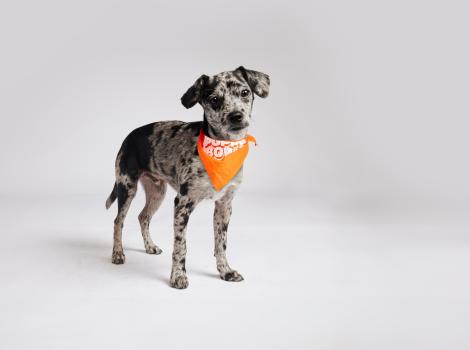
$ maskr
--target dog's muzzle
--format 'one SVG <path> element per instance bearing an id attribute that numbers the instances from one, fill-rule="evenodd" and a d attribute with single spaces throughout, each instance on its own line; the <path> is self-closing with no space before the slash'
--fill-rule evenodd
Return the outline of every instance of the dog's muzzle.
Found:
<path id="1" fill-rule="evenodd" d="M 227 117 L 230 124 L 230 129 L 233 130 L 240 130 L 245 128 L 248 127 L 248 123 L 244 121 L 244 117 L 242 113 L 240 112 L 230 112 Z"/>

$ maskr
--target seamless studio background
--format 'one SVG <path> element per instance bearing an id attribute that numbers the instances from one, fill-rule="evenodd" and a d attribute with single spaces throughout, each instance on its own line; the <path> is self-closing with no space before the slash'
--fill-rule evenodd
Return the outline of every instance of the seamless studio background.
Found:
<path id="1" fill-rule="evenodd" d="M 116 348 L 151 344 L 237 348 L 411 349 L 468 348 L 469 301 L 468 297 L 470 168 L 468 157 L 470 59 L 468 5 L 460 1 L 345 1 L 131 2 L 127 1 L 76 1 L 12 2 L 0 4 L 0 120 L 0 208 L 2 245 L 0 295 L 0 337 L 6 349 L 19 349 L 31 344 L 44 348 L 112 346 Z M 191 219 L 188 230 L 190 288 L 183 292 L 170 289 L 172 190 L 152 223 L 153 237 L 165 251 L 163 256 L 144 255 L 136 216 L 143 205 L 143 192 L 135 199 L 123 231 L 127 262 L 121 267 L 111 266 L 112 228 L 116 207 L 106 212 L 103 204 L 114 183 L 114 159 L 124 137 L 136 127 L 159 120 L 200 121 L 203 111 L 198 105 L 187 111 L 178 99 L 201 74 L 210 75 L 242 66 L 270 74 L 271 90 L 268 99 L 255 99 L 251 131 L 261 146 L 252 148 L 245 167 L 245 178 L 236 200 L 229 236 L 229 258 L 246 279 L 241 285 L 225 284 L 217 279 L 212 253 L 212 205 L 204 203 Z M 189 321 L 176 328 L 180 316 Z M 174 340 L 183 331 L 188 338 Z"/>

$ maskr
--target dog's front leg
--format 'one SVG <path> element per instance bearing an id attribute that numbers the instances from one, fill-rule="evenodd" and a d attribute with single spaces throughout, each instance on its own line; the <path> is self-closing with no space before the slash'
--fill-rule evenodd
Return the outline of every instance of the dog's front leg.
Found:
<path id="1" fill-rule="evenodd" d="M 216 258 L 217 268 L 219 272 L 221 279 L 228 281 L 242 281 L 243 279 L 242 275 L 230 268 L 226 258 L 227 236 L 227 231 L 232 211 L 232 207 L 231 203 L 233 198 L 234 193 L 234 189 L 229 189 L 225 195 L 219 200 L 215 202 L 214 219 L 214 233 L 215 243 L 214 254 Z"/>
<path id="2" fill-rule="evenodd" d="M 174 214 L 174 245 L 172 267 L 170 282 L 171 286 L 178 289 L 183 289 L 188 287 L 188 280 L 186 274 L 185 264 L 186 250 L 186 237 L 185 237 L 187 222 L 188 224 L 189 217 L 195 206 L 195 201 L 191 200 L 189 196 L 184 196 L 179 193 L 175 199 Z"/>

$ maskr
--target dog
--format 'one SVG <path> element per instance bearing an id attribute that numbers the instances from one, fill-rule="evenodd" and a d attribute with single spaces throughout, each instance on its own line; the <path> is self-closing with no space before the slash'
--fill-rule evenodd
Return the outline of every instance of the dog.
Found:
<path id="1" fill-rule="evenodd" d="M 227 230 L 232 210 L 231 203 L 237 188 L 242 181 L 242 169 L 219 191 L 215 190 L 199 157 L 197 148 L 198 138 L 202 129 L 205 135 L 217 140 L 238 140 L 246 137 L 251 118 L 254 96 L 267 97 L 269 92 L 270 80 L 268 75 L 257 71 L 246 69 L 242 66 L 234 70 L 220 73 L 210 77 L 206 75 L 201 75 L 180 99 L 184 107 L 190 108 L 199 103 L 204 111 L 203 122 L 162 121 L 146 125 L 133 130 L 124 140 L 115 161 L 115 171 L 116 179 L 113 189 L 106 202 L 107 210 L 117 198 L 118 212 L 114 222 L 114 237 L 112 259 L 113 264 L 124 264 L 125 258 L 122 243 L 122 234 L 123 224 L 131 202 L 136 194 L 138 181 L 142 184 L 146 197 L 146 203 L 138 218 L 140 223 L 145 249 L 148 254 L 159 254 L 163 251 L 154 243 L 150 235 L 149 226 L 152 217 L 163 201 L 168 183 L 177 193 L 174 202 L 174 246 L 170 282 L 170 286 L 179 289 L 187 288 L 188 280 L 185 267 L 186 245 L 186 227 L 190 216 L 196 205 L 204 199 L 209 199 L 215 201 L 215 207 L 213 220 L 215 240 L 214 256 L 221 279 L 228 281 L 243 281 L 242 275 L 228 265 L 226 254 Z"/>

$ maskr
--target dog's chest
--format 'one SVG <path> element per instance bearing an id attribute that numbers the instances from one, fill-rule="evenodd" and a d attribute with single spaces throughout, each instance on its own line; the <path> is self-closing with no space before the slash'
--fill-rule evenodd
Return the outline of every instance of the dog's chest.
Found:
<path id="1" fill-rule="evenodd" d="M 227 185 L 224 186 L 220 191 L 216 191 L 207 173 L 202 174 L 193 180 L 192 188 L 194 195 L 202 199 L 207 199 L 216 201 L 224 196 L 228 189 L 232 189 L 237 187 L 241 184 L 242 180 L 242 168 Z"/>

